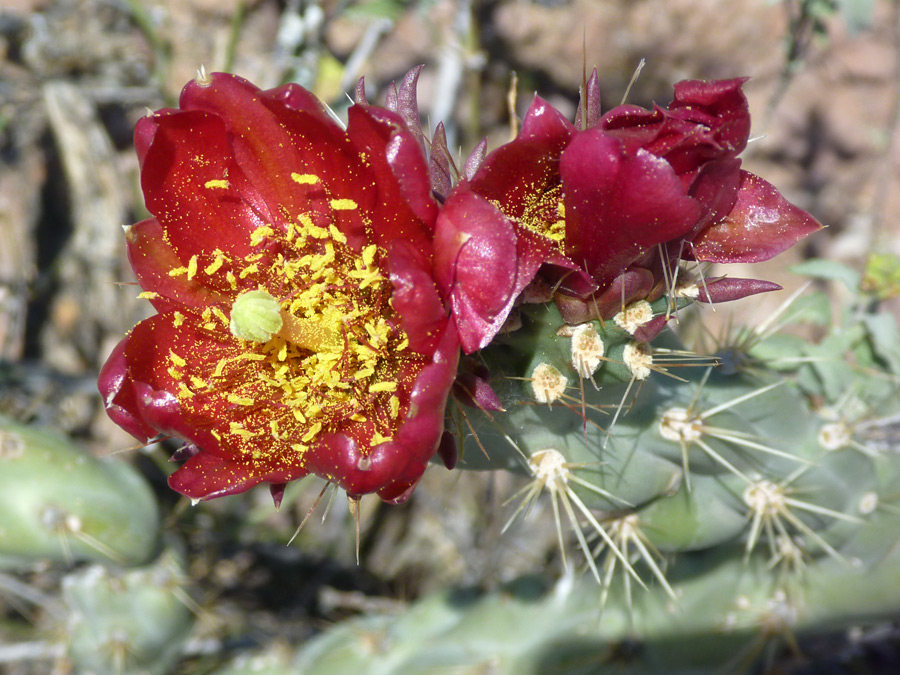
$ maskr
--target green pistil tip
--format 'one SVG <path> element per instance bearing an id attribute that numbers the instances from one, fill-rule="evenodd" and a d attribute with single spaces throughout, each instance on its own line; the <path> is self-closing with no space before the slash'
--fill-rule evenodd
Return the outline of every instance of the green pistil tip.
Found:
<path id="1" fill-rule="evenodd" d="M 243 293 L 236 298 L 232 307 L 230 322 L 230 331 L 236 338 L 262 343 L 269 341 L 274 334 L 281 330 L 283 323 L 280 304 L 274 297 L 264 290 L 252 290 Z"/>

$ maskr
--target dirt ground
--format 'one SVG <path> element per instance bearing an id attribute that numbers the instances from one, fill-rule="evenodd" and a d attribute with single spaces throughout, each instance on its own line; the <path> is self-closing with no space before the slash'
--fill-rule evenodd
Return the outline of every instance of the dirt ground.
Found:
<path id="1" fill-rule="evenodd" d="M 790 263 L 812 255 L 835 259 L 861 269 L 870 251 L 900 251 L 900 2 L 839 3 L 846 11 L 825 11 L 829 2 L 750 0 L 319 0 L 0 0 L 0 413 L 62 429 L 99 456 L 121 451 L 135 442 L 106 418 L 94 385 L 99 367 L 126 330 L 150 312 L 148 303 L 139 300 L 125 256 L 122 226 L 144 216 L 131 137 L 134 122 L 148 110 L 175 104 L 179 90 L 203 64 L 207 70 L 230 70 L 266 88 L 291 79 L 309 87 L 340 112 L 356 80 L 364 75 L 371 100 L 380 101 L 388 84 L 419 63 L 426 64 L 418 87 L 423 119 L 444 121 L 462 157 L 484 136 L 494 148 L 510 138 L 507 97 L 513 72 L 518 78 L 517 112 L 521 117 L 535 91 L 573 115 L 585 68 L 597 67 L 606 108 L 620 102 L 640 61 L 646 62 L 627 99 L 634 104 L 668 103 L 672 83 L 685 78 L 727 78 L 746 75 L 754 127 L 744 163 L 828 227 L 785 256 L 748 272 L 730 268 L 733 276 L 761 276 L 795 289 L 800 281 L 786 270 Z M 333 513 L 325 525 L 308 527 L 289 550 L 282 546 L 317 495 L 318 487 L 305 490 L 291 507 L 275 514 L 264 491 L 190 510 L 164 487 L 164 473 L 149 452 L 131 456 L 158 489 L 170 534 L 184 538 L 196 602 L 205 610 L 196 635 L 219 645 L 218 657 L 198 653 L 182 672 L 202 672 L 230 649 L 237 634 L 255 645 L 295 644 L 325 624 L 389 598 L 411 598 L 449 583 L 494 583 L 553 562 L 554 532 L 524 542 L 512 532 L 505 547 L 487 547 L 505 522 L 501 496 L 512 491 L 488 476 L 461 483 L 433 470 L 409 505 L 392 510 L 367 499 L 363 504 L 362 566 L 355 566 L 349 516 Z M 0 641 L 23 617 L 0 596 Z M 305 565 L 305 583 L 279 576 L 288 563 Z M 16 672 L 39 672 L 40 662 L 14 665 Z M 286 583 L 295 593 L 289 606 L 279 590 Z"/>

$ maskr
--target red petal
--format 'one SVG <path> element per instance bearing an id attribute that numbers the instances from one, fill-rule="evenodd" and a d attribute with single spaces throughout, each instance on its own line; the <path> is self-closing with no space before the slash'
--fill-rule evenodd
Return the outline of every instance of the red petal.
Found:
<path id="1" fill-rule="evenodd" d="M 539 97 L 535 98 L 525 118 L 519 135 L 511 142 L 498 148 L 489 154 L 471 181 L 471 190 L 491 201 L 500 204 L 503 212 L 514 219 L 520 217 L 529 203 L 549 189 L 559 185 L 559 157 L 575 133 L 574 128 L 556 109 Z"/>
<path id="2" fill-rule="evenodd" d="M 566 253 L 573 261 L 583 264 L 598 282 L 607 282 L 619 274 L 642 253 L 659 243 L 675 239 L 690 231 L 701 215 L 700 204 L 686 195 L 677 176 L 667 162 L 642 150 L 633 155 L 626 155 L 621 143 L 597 127 L 577 135 L 563 154 L 560 169 L 564 188 L 566 220 Z"/>
<path id="3" fill-rule="evenodd" d="M 377 197 L 361 157 L 337 123 L 325 118 L 317 111 L 297 110 L 285 106 L 281 95 L 261 91 L 246 80 L 221 73 L 213 73 L 210 85 L 202 86 L 192 81 L 182 91 L 181 104 L 185 110 L 201 110 L 216 116 L 224 126 L 235 162 L 247 179 L 239 188 L 242 198 L 250 200 L 269 224 L 280 224 L 286 219 L 295 219 L 302 213 L 323 215 L 332 218 L 329 199 L 352 199 L 359 208 L 335 211 L 333 215 L 336 224 L 358 247 L 364 240 L 363 214 L 371 211 Z M 294 175 L 314 175 L 320 180 L 307 184 L 298 184 Z"/>
<path id="4" fill-rule="evenodd" d="M 171 372 L 170 352 L 174 352 L 189 361 L 193 373 L 200 377 L 212 372 L 219 359 L 237 355 L 241 351 L 236 341 L 225 341 L 198 330 L 196 323 L 200 317 L 187 316 L 186 321 L 176 320 L 173 313 L 156 314 L 135 326 L 126 345 L 125 355 L 136 396 L 138 413 L 145 422 L 159 431 L 190 441 L 205 450 L 224 455 L 240 453 L 226 447 L 224 443 L 230 437 L 230 433 L 220 434 L 221 441 L 212 433 L 222 427 L 227 433 L 230 421 L 238 419 L 225 399 L 225 393 L 215 389 L 199 396 L 197 403 L 188 410 L 182 406 L 174 392 L 179 392 L 179 380 Z"/>
<path id="5" fill-rule="evenodd" d="M 234 161 L 226 130 L 221 120 L 201 112 L 188 111 L 156 118 L 157 129 L 144 160 L 141 179 L 147 207 L 158 219 L 166 234 L 167 240 L 184 263 L 194 254 L 212 254 L 217 248 L 242 258 L 251 253 L 250 233 L 266 222 L 245 198 L 253 193 L 244 186 L 246 181 Z"/>
<path id="6" fill-rule="evenodd" d="M 448 471 L 454 469 L 457 463 L 459 455 L 456 439 L 453 433 L 445 430 L 442 435 L 437 452 Z"/>
<path id="7" fill-rule="evenodd" d="M 125 356 L 125 350 L 129 338 L 127 337 L 117 344 L 101 369 L 98 379 L 98 388 L 103 399 L 107 414 L 114 422 L 126 431 L 143 442 L 147 442 L 158 435 L 158 431 L 141 418 L 135 393 L 127 371 L 127 362 Z"/>
<path id="8" fill-rule="evenodd" d="M 739 190 L 736 202 L 730 213 L 720 222 L 708 228 L 695 237 L 693 251 L 698 260 L 716 262 L 757 262 L 769 259 L 794 245 L 798 240 L 822 227 L 812 216 L 788 202 L 772 185 L 755 175 L 742 170 Z"/>
<path id="9" fill-rule="evenodd" d="M 416 140 L 406 129 L 398 116 L 383 109 L 352 106 L 348 112 L 348 135 L 357 147 L 367 158 L 367 171 L 376 178 L 378 193 L 371 219 L 376 242 L 385 247 L 390 239 L 403 238 L 424 249 L 429 246 L 437 209 L 431 194 L 431 183 L 427 165 L 420 146 Z"/>
<path id="10" fill-rule="evenodd" d="M 412 386 L 408 411 L 393 439 L 371 448 L 361 448 L 358 442 L 346 434 L 338 433 L 322 437 L 321 443 L 306 455 L 308 470 L 339 485 L 353 496 L 377 491 L 385 500 L 394 501 L 416 484 L 436 451 L 442 434 L 447 396 L 455 374 L 458 355 L 458 338 L 451 325 L 443 333 L 432 363 L 423 369 Z"/>
<path id="11" fill-rule="evenodd" d="M 743 151 L 746 146 L 750 130 L 750 118 L 748 102 L 742 90 L 742 85 L 748 78 L 744 77 L 727 80 L 705 81 L 687 80 L 676 83 L 674 87 L 674 99 L 667 109 L 674 117 L 710 127 L 714 133 L 716 141 L 726 151 L 727 156 L 735 157 Z"/>
<path id="12" fill-rule="evenodd" d="M 291 109 L 303 112 L 313 116 L 323 125 L 334 125 L 334 120 L 318 97 L 304 88 L 294 83 L 289 83 L 273 89 L 259 92 L 260 97 L 273 102 L 281 104 Z M 214 74 L 214 78 L 218 79 L 220 74 Z"/>
<path id="13" fill-rule="evenodd" d="M 451 194 L 439 216 L 435 237 L 435 277 L 445 296 L 450 298 L 463 349 L 467 354 L 485 346 L 502 327 L 518 295 L 530 282 L 541 265 L 549 259 L 552 243 L 544 237 L 529 236 L 521 229 L 518 234 L 508 218 L 493 204 L 461 185 Z"/>
<path id="14" fill-rule="evenodd" d="M 690 196 L 698 201 L 704 209 L 704 215 L 693 228 L 694 232 L 698 232 L 711 223 L 718 222 L 730 212 L 736 202 L 740 181 L 740 173 L 741 159 L 725 159 L 707 162 L 701 169 L 692 183 L 689 192 Z M 691 238 L 689 233 L 686 238 Z"/>
<path id="15" fill-rule="evenodd" d="M 241 493 L 262 482 L 267 482 L 279 485 L 304 476 L 308 473 L 298 467 L 260 468 L 249 463 L 220 457 L 211 453 L 202 451 L 190 459 L 168 478 L 168 483 L 172 489 L 193 499 L 209 499 Z"/>
<path id="16" fill-rule="evenodd" d="M 438 337 L 449 320 L 427 262 L 420 253 L 407 242 L 401 239 L 391 242 L 388 254 L 389 277 L 392 285 L 391 302 L 399 317 L 401 325 L 409 338 L 409 348 L 418 353 L 430 355 L 434 352 Z"/>
<path id="17" fill-rule="evenodd" d="M 154 217 L 126 228 L 127 255 L 142 290 L 158 293 L 160 297 L 149 300 L 160 313 L 183 305 L 198 308 L 202 308 L 224 299 L 221 295 L 210 289 L 200 285 L 198 278 L 188 279 L 186 274 L 172 276 L 167 272 L 183 265 L 177 253 L 166 241 L 162 227 Z M 206 279 L 207 283 L 213 280 Z"/>

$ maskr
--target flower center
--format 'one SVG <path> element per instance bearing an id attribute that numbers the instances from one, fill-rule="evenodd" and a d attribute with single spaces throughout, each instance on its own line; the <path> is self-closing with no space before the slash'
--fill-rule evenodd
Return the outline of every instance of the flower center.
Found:
<path id="1" fill-rule="evenodd" d="M 219 346 L 192 355 L 170 353 L 170 374 L 179 381 L 181 404 L 196 414 L 208 418 L 214 434 L 230 433 L 232 445 L 254 456 L 293 451 L 302 455 L 321 434 L 340 431 L 354 438 L 363 450 L 391 439 L 402 411 L 408 407 L 408 385 L 425 365 L 425 357 L 408 349 L 409 341 L 391 305 L 391 283 L 381 271 L 384 252 L 372 243 L 356 251 L 333 222 L 335 211 L 356 210 L 356 203 L 348 199 L 331 199 L 331 214 L 302 214 L 284 227 L 262 226 L 252 233 L 249 241 L 256 251 L 240 259 L 217 250 L 204 259 L 194 256 L 187 266 L 169 274 L 208 275 L 209 285 L 236 292 L 241 285 L 252 289 L 238 293 L 227 316 L 218 306 L 204 308 L 196 318 L 199 328 Z M 230 405 L 224 415 L 219 408 L 224 397 Z M 176 313 L 176 326 L 187 318 Z"/>
<path id="2" fill-rule="evenodd" d="M 517 221 L 522 226 L 553 241 L 561 253 L 565 253 L 565 208 L 563 200 L 561 186 L 557 185 L 546 190 L 542 187 L 530 191 L 524 200 L 522 212 Z M 503 211 L 503 204 L 498 205 Z"/>

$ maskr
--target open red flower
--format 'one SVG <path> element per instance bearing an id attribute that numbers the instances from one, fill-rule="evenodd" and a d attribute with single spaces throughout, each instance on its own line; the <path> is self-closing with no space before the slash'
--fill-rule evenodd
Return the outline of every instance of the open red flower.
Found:
<path id="1" fill-rule="evenodd" d="M 137 325 L 115 350 L 102 370 L 99 384 L 111 418 L 143 441 L 165 433 L 187 442 L 176 458 L 186 462 L 169 480 L 172 488 L 195 499 L 239 493 L 263 481 L 271 484 L 277 502 L 286 482 L 313 473 L 341 486 L 352 496 L 376 491 L 386 502 L 406 499 L 440 444 L 443 413 L 458 361 L 458 337 L 431 275 L 435 209 L 422 150 L 396 114 L 375 107 L 353 105 L 345 132 L 310 93 L 292 84 L 264 92 L 238 77 L 218 73 L 186 85 L 177 110 L 163 110 L 142 120 L 135 131 L 144 195 L 152 217 L 127 229 L 128 255 L 139 281 L 158 313 Z"/>
<path id="2" fill-rule="evenodd" d="M 544 100 L 536 97 L 515 140 L 489 154 L 473 178 L 458 184 L 449 196 L 437 224 L 436 278 L 451 301 L 465 352 L 485 346 L 500 329 L 518 297 L 538 272 L 549 280 L 564 318 L 572 324 L 617 313 L 624 302 L 659 298 L 680 259 L 720 262 L 750 262 L 769 259 L 820 226 L 812 217 L 787 202 L 769 183 L 742 170 L 737 156 L 746 146 L 750 126 L 747 102 L 741 90 L 742 79 L 709 82 L 689 81 L 676 84 L 674 101 L 665 109 L 621 105 L 600 117 L 596 97 L 589 92 L 583 101 L 583 128 L 576 128 Z M 729 280 L 721 289 L 710 283 L 698 299 L 729 299 L 778 287 L 752 280 Z"/>

